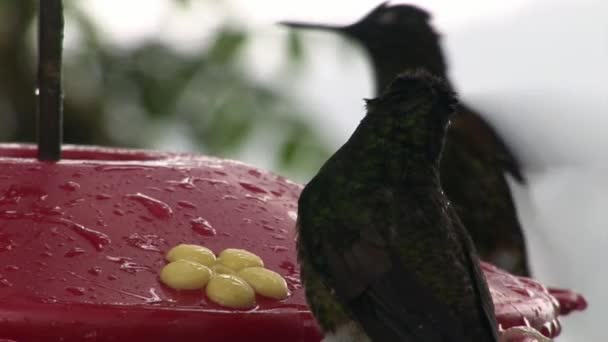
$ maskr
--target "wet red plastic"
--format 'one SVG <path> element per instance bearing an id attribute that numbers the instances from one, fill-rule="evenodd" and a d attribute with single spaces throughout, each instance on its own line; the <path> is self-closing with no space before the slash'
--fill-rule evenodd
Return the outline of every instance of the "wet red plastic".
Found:
<path id="1" fill-rule="evenodd" d="M 178 339 L 185 341 L 320 341 L 319 331 L 306 305 L 296 263 L 294 227 L 297 213 L 297 200 L 302 186 L 277 176 L 238 162 L 198 156 L 106 148 L 65 146 L 62 161 L 55 163 L 37 161 L 35 147 L 28 145 L 4 144 L 0 149 L 0 338 L 22 342 L 41 341 L 162 341 Z M 286 278 L 292 296 L 282 301 L 257 298 L 258 307 L 248 310 L 230 310 L 209 302 L 201 291 L 176 291 L 163 286 L 158 279 L 165 251 L 180 243 L 202 244 L 217 253 L 226 248 L 244 248 L 261 256 L 268 268 L 278 272 Z M 527 323 L 552 336 L 559 333 L 557 302 L 544 287 L 533 281 L 511 276 L 489 265 L 484 266 L 496 305 L 498 318 L 503 328 Z M 565 290 L 559 296 L 570 310 L 582 309 L 575 297 Z"/>

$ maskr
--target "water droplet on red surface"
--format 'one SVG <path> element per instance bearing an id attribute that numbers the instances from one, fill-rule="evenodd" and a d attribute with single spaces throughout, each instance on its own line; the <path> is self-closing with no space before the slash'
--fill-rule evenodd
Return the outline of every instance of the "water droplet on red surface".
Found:
<path id="1" fill-rule="evenodd" d="M 114 209 L 113 212 L 115 215 L 120 216 L 124 216 L 125 214 L 125 212 L 123 210 L 119 209 Z"/>
<path id="2" fill-rule="evenodd" d="M 166 220 L 173 216 L 173 212 L 170 206 L 163 202 L 157 199 L 148 196 L 141 193 L 137 193 L 135 194 L 131 194 L 124 196 L 127 198 L 140 203 L 154 216 L 159 219 Z"/>
<path id="3" fill-rule="evenodd" d="M 201 235 L 206 236 L 215 236 L 217 233 L 215 229 L 208 221 L 201 217 L 196 217 L 198 218 L 195 218 L 190 221 L 192 230 Z"/>
<path id="4" fill-rule="evenodd" d="M 287 213 L 290 219 L 291 218 L 294 222 L 297 221 L 297 216 L 298 218 L 297 212 L 293 211 L 288 211 L 288 213 Z"/>
<path id="5" fill-rule="evenodd" d="M 12 283 L 1 275 L 0 276 L 0 287 L 12 287 L 13 285 Z"/>
<path id="6" fill-rule="evenodd" d="M 248 171 L 248 175 L 249 174 L 257 178 L 258 178 L 263 174 L 259 171 L 254 169 L 252 169 Z"/>
<path id="7" fill-rule="evenodd" d="M 228 185 L 229 183 L 227 181 L 215 179 L 209 178 L 196 178 L 195 181 L 201 181 L 206 182 L 213 185 L 221 184 L 224 185 Z"/>
<path id="8" fill-rule="evenodd" d="M 0 252 L 10 251 L 14 249 L 17 245 L 12 239 L 11 240 L 7 234 L 0 234 Z"/>
<path id="9" fill-rule="evenodd" d="M 297 272 L 296 269 L 296 265 L 293 263 L 289 261 L 284 261 L 280 263 L 279 267 L 284 270 L 288 272 L 289 275 L 295 274 Z"/>
<path id="10" fill-rule="evenodd" d="M 181 207 L 186 208 L 196 209 L 196 205 L 191 202 L 182 200 L 177 202 L 177 205 Z"/>
<path id="11" fill-rule="evenodd" d="M 95 199 L 100 200 L 104 200 L 111 199 L 112 197 L 111 195 L 103 193 L 102 193 L 95 195 Z"/>
<path id="12" fill-rule="evenodd" d="M 70 228 L 83 238 L 89 242 L 99 251 L 100 251 L 107 245 L 111 243 L 110 238 L 105 234 L 95 230 L 86 227 L 77 223 L 67 220 L 61 220 L 65 223 L 68 224 Z"/>
<path id="13" fill-rule="evenodd" d="M 85 250 L 81 248 L 77 247 L 73 247 L 64 254 L 65 257 L 72 258 L 76 256 L 81 255 L 85 253 Z"/>
<path id="14" fill-rule="evenodd" d="M 97 171 L 103 172 L 122 171 L 140 171 L 153 169 L 151 167 L 139 166 L 125 165 L 121 165 L 117 166 L 113 165 L 111 166 L 104 165 L 95 167 L 96 172 Z"/>
<path id="15" fill-rule="evenodd" d="M 284 278 L 286 281 L 288 288 L 290 291 L 294 291 L 302 288 L 301 282 L 299 277 L 293 276 L 284 276 Z"/>
<path id="16" fill-rule="evenodd" d="M 286 238 L 286 236 L 279 234 L 272 234 L 271 237 L 276 240 L 285 240 Z"/>
<path id="17" fill-rule="evenodd" d="M 229 195 L 225 195 L 221 198 L 224 200 L 237 200 L 238 198 L 237 196 Z"/>
<path id="18" fill-rule="evenodd" d="M 75 199 L 68 201 L 70 202 L 65 203 L 65 206 L 70 208 L 74 207 L 79 204 L 85 201 L 85 199 L 83 198 L 77 198 Z"/>
<path id="19" fill-rule="evenodd" d="M 88 273 L 92 275 L 98 276 L 99 275 L 102 273 L 102 268 L 100 267 L 93 267 L 89 269 L 88 268 L 87 273 Z"/>
<path id="20" fill-rule="evenodd" d="M 79 189 L 80 188 L 80 184 L 76 182 L 72 181 L 69 181 L 65 183 L 61 185 L 60 184 L 60 188 L 66 191 L 75 191 Z"/>
<path id="21" fill-rule="evenodd" d="M 272 251 L 276 253 L 288 251 L 288 248 L 284 246 L 276 245 L 272 246 L 268 246 Z"/>
<path id="22" fill-rule="evenodd" d="M 154 273 L 155 272 L 151 267 L 143 265 L 138 264 L 132 261 L 132 259 L 128 257 L 120 257 L 106 256 L 106 259 L 110 261 L 115 263 L 120 264 L 120 270 L 129 273 L 133 274 L 142 270 L 149 271 Z"/>
<path id="23" fill-rule="evenodd" d="M 154 234 L 143 234 L 141 235 L 137 233 L 134 233 L 129 236 L 124 238 L 128 245 L 144 250 L 160 252 L 162 250 L 158 247 L 161 245 L 166 244 L 165 240 Z"/>
<path id="24" fill-rule="evenodd" d="M 8 265 L 4 267 L 5 270 L 10 272 L 11 271 L 16 271 L 20 269 L 18 266 L 14 265 Z"/>
<path id="25" fill-rule="evenodd" d="M 186 177 L 178 181 L 172 180 L 166 181 L 167 184 L 176 185 L 184 189 L 190 190 L 196 188 L 196 186 L 192 177 Z"/>
<path id="26" fill-rule="evenodd" d="M 275 231 L 275 228 L 269 225 L 262 225 L 262 228 L 269 231 Z"/>
<path id="27" fill-rule="evenodd" d="M 245 182 L 239 182 L 239 185 L 245 189 L 252 192 L 262 194 L 264 194 L 269 193 L 266 190 L 254 184 L 249 183 Z"/>
<path id="28" fill-rule="evenodd" d="M 77 296 L 81 296 L 85 294 L 86 290 L 82 287 L 66 287 L 65 290 L 71 294 Z"/>

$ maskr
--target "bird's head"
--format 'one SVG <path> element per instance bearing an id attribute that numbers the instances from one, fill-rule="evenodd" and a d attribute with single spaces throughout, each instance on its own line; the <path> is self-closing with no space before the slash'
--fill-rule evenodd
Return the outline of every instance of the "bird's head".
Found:
<path id="1" fill-rule="evenodd" d="M 439 36 L 430 24 L 431 16 L 428 12 L 416 6 L 404 4 L 391 5 L 386 1 L 375 8 L 364 17 L 355 23 L 345 26 L 328 25 L 286 21 L 280 23 L 290 27 L 298 28 L 328 30 L 341 33 L 361 43 L 370 56 L 376 70 L 377 90 L 381 91 L 398 74 L 404 71 L 419 68 L 423 68 L 436 75 L 446 77 L 446 68 L 439 42 Z"/>

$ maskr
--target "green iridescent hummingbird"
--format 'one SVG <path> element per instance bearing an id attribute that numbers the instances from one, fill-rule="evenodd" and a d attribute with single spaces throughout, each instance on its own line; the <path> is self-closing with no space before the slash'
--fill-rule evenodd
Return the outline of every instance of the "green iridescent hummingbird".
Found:
<path id="1" fill-rule="evenodd" d="M 445 150 L 441 162 L 440 175 L 443 188 L 474 241 L 481 258 L 514 274 L 528 276 L 529 272 L 525 240 L 510 190 L 504 175 L 508 174 L 520 182 L 524 182 L 517 159 L 493 128 L 481 115 L 466 105 L 460 105 L 447 134 Z M 358 22 L 347 26 L 322 25 L 296 22 L 282 22 L 287 26 L 299 28 L 320 29 L 338 32 L 360 43 L 371 60 L 376 83 L 376 94 L 380 93 L 399 73 L 409 70 L 422 69 L 447 80 L 447 67 L 442 53 L 438 35 L 430 24 L 431 15 L 420 8 L 409 5 L 389 5 L 383 2 Z"/>
<path id="2" fill-rule="evenodd" d="M 497 341 L 497 328 L 493 304 L 472 241 L 440 187 L 438 169 L 446 128 L 457 104 L 454 94 L 444 82 L 425 72 L 419 71 L 398 76 L 378 99 L 367 100 L 367 113 L 352 136 L 322 167 L 318 173 L 305 187 L 299 200 L 297 245 L 302 279 L 310 308 L 328 340 L 390 342 L 394 341 L 455 342 L 480 342 Z"/>

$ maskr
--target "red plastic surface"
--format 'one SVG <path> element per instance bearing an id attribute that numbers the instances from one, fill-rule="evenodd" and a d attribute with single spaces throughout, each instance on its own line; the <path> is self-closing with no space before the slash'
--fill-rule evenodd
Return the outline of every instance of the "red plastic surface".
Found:
<path id="1" fill-rule="evenodd" d="M 249 340 L 320 341 L 320 334 L 306 306 L 299 280 L 295 254 L 295 225 L 297 198 L 302 187 L 285 179 L 237 162 L 204 157 L 139 151 L 66 146 L 60 163 L 42 163 L 35 160 L 35 148 L 25 145 L 0 145 L 0 338 L 18 341 L 164 341 L 174 339 L 216 341 Z M 159 284 L 158 273 L 164 264 L 163 253 L 179 243 L 201 244 L 219 253 L 224 247 L 245 248 L 261 256 L 267 267 L 282 274 L 287 280 L 292 296 L 282 301 L 257 298 L 258 306 L 250 310 L 230 310 L 208 302 L 201 291 L 176 291 Z M 527 322 L 551 336 L 559 333 L 557 301 L 543 287 L 532 281 L 514 277 L 485 264 L 501 327 L 506 328 Z M 561 298 L 566 303 L 572 303 L 577 297 L 563 291 Z M 580 305 L 570 304 L 569 309 L 581 309 Z"/>
<path id="2" fill-rule="evenodd" d="M 532 327 L 548 337 L 557 337 L 562 330 L 558 319 L 559 315 L 566 315 L 573 311 L 581 311 L 585 309 L 587 304 L 582 296 L 570 290 L 551 288 L 547 288 L 533 279 L 514 276 L 490 264 L 482 262 L 482 267 L 491 291 L 497 317 L 501 330 L 505 330 L 512 327 L 521 326 Z"/>

